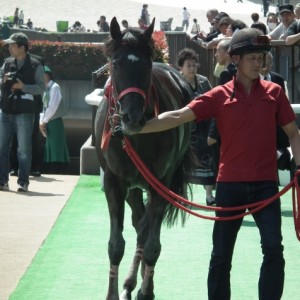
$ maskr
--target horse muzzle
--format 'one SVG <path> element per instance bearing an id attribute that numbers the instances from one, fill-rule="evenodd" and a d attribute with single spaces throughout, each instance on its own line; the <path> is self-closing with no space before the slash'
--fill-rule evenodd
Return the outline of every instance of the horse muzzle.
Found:
<path id="1" fill-rule="evenodd" d="M 123 134 L 126 135 L 133 135 L 139 133 L 144 126 L 145 124 L 145 119 L 143 118 L 142 120 L 136 123 L 130 122 L 124 122 L 122 119 L 121 124 L 121 129 Z"/>

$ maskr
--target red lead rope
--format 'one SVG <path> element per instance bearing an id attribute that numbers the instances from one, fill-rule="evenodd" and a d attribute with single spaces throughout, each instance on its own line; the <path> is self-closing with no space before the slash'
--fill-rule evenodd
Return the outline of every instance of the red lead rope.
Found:
<path id="1" fill-rule="evenodd" d="M 293 181 L 292 181 L 277 194 L 270 198 L 252 204 L 236 207 L 214 207 L 197 204 L 190 201 L 176 194 L 161 184 L 159 180 L 153 176 L 149 169 L 148 169 L 134 150 L 130 142 L 127 137 L 124 137 L 123 144 L 124 149 L 137 168 L 151 186 L 165 199 L 178 208 L 192 215 L 205 219 L 211 220 L 226 221 L 238 219 L 250 214 L 252 214 L 262 209 L 283 195 L 292 187 L 293 207 L 293 212 L 296 235 L 300 242 L 300 219 L 299 215 L 300 197 L 299 186 L 297 176 L 295 176 Z M 186 206 L 187 205 L 206 210 L 221 211 L 227 211 L 248 210 L 247 212 L 225 217 L 209 216 L 197 213 Z M 297 171 L 295 175 L 299 175 L 300 175 L 300 171 Z"/>
<path id="2" fill-rule="evenodd" d="M 299 241 L 300 241 L 300 218 L 299 214 L 300 198 L 300 192 L 299 183 L 296 177 L 300 175 L 300 171 L 298 170 L 297 170 L 294 177 L 293 181 L 288 184 L 291 185 L 292 185 L 292 189 L 293 205 L 293 212 L 296 235 Z"/>

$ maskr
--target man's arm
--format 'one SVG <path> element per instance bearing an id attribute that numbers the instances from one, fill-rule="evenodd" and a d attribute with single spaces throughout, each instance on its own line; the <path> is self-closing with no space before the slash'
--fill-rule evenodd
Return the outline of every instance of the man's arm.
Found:
<path id="1" fill-rule="evenodd" d="M 286 32 L 286 40 L 285 40 L 287 45 L 291 45 L 295 43 L 300 40 L 299 26 L 299 22 L 300 21 L 296 20 L 289 26 Z"/>
<path id="2" fill-rule="evenodd" d="M 28 93 L 34 95 L 41 95 L 43 94 L 45 89 L 44 74 L 44 70 L 42 65 L 40 63 L 37 68 L 35 72 L 35 84 L 29 85 L 24 85 L 22 89 L 23 92 Z"/>
<path id="3" fill-rule="evenodd" d="M 272 30 L 267 36 L 272 40 L 276 40 L 280 39 L 280 37 L 282 30 L 281 31 L 282 24 L 280 24 Z"/>
<path id="4" fill-rule="evenodd" d="M 287 36 L 285 41 L 286 43 L 286 45 L 291 45 L 295 43 L 300 40 L 300 33 L 296 33 L 298 34 L 295 34 Z"/>
<path id="5" fill-rule="evenodd" d="M 292 122 L 282 127 L 285 132 L 289 138 L 290 143 L 294 159 L 297 166 L 300 166 L 300 137 L 298 128 L 296 122 Z"/>
<path id="6" fill-rule="evenodd" d="M 158 132 L 170 129 L 178 126 L 185 123 L 195 120 L 195 116 L 192 110 L 188 107 L 185 107 L 178 110 L 171 111 L 165 112 L 152 119 L 148 121 L 141 131 L 138 133 L 145 133 Z"/>
<path id="7" fill-rule="evenodd" d="M 33 95 L 41 95 L 43 94 L 45 89 L 44 76 L 44 71 L 42 65 L 38 65 L 38 66 L 35 72 L 35 84 L 25 84 L 19 79 L 17 79 L 17 82 L 12 86 L 12 90 L 21 90 L 25 93 L 27 93 Z"/>

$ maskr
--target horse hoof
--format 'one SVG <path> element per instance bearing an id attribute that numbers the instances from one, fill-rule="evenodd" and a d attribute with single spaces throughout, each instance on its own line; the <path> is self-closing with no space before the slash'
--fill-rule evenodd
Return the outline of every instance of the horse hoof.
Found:
<path id="1" fill-rule="evenodd" d="M 129 300 L 133 299 L 131 297 L 131 292 L 125 289 L 124 289 L 119 296 L 119 300 Z"/>
<path id="2" fill-rule="evenodd" d="M 154 300 L 155 296 L 153 293 L 150 295 L 143 295 L 141 292 L 141 290 L 139 290 L 137 295 L 135 299 L 136 300 Z"/>

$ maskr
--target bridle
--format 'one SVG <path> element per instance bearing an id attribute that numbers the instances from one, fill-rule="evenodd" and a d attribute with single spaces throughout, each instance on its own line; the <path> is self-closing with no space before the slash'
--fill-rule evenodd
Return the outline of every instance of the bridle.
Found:
<path id="1" fill-rule="evenodd" d="M 109 103 L 108 122 L 110 126 L 110 133 L 115 134 L 120 134 L 121 130 L 120 123 L 122 116 L 120 112 L 121 106 L 121 102 L 125 96 L 131 93 L 135 93 L 141 96 L 144 102 L 143 109 L 144 114 L 150 105 L 151 98 L 153 102 L 154 116 L 157 116 L 159 113 L 159 106 L 158 101 L 157 92 L 154 86 L 151 77 L 150 79 L 149 86 L 147 92 L 137 87 L 131 86 L 124 89 L 120 91 L 117 91 L 115 81 L 114 75 L 113 68 L 109 68 L 111 69 L 111 79 L 109 92 L 106 95 Z M 127 41 L 122 41 L 118 47 L 125 45 L 127 45 Z M 105 141 L 107 135 L 105 133 Z M 107 64 L 109 67 L 110 63 Z"/>
<path id="2" fill-rule="evenodd" d="M 143 99 L 144 104 L 143 107 L 143 112 L 145 112 L 150 103 L 150 99 L 154 97 L 154 114 L 158 116 L 158 107 L 156 91 L 153 86 L 151 80 L 150 82 L 147 94 L 141 89 L 137 87 L 129 87 L 124 89 L 118 93 L 115 88 L 113 75 L 111 77 L 111 81 L 112 82 L 108 83 L 106 98 L 109 104 L 108 115 L 107 117 L 110 128 L 110 133 L 114 134 L 120 134 L 121 130 L 120 123 L 122 116 L 120 112 L 121 106 L 121 102 L 124 97 L 125 96 L 131 93 L 136 93 L 140 95 Z"/>

